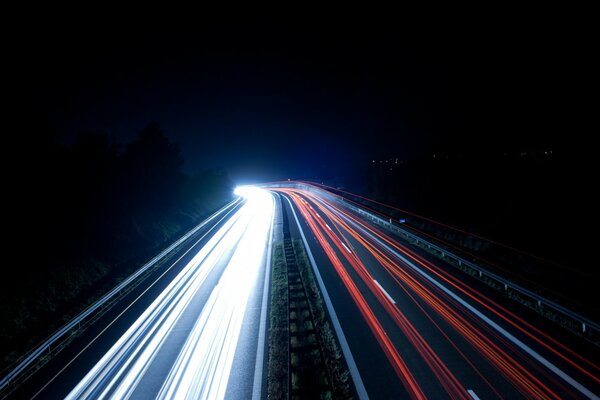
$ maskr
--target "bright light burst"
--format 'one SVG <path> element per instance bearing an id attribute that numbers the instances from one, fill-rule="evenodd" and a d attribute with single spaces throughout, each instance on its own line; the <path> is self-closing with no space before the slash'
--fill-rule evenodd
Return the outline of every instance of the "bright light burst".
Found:
<path id="1" fill-rule="evenodd" d="M 249 200 L 254 198 L 258 198 L 263 197 L 269 193 L 263 189 L 254 186 L 248 185 L 238 186 L 234 189 L 234 194 L 245 198 Z"/>

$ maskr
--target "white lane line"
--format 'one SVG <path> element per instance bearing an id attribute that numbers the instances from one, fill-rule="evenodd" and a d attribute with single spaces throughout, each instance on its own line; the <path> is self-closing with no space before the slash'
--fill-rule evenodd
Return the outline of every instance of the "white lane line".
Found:
<path id="1" fill-rule="evenodd" d="M 359 225 L 349 219 L 346 218 L 350 223 L 359 229 L 371 238 L 379 243 L 389 251 L 426 279 L 438 287 L 502 335 L 510 341 L 539 362 L 555 374 L 560 377 L 585 396 L 591 399 L 598 399 L 597 395 L 577 381 L 554 364 L 510 333 L 464 300 L 449 289 L 444 286 L 406 258 Z"/>
<path id="2" fill-rule="evenodd" d="M 480 399 L 474 391 L 470 389 L 467 390 L 467 391 L 469 395 L 474 399 L 472 400 L 480 400 Z"/>
<path id="3" fill-rule="evenodd" d="M 369 399 L 369 397 L 352 354 L 336 313 L 315 261 L 300 223 L 293 206 L 288 197 L 284 196 L 289 204 L 300 232 L 307 254 L 320 289 L 330 317 L 340 344 L 359 398 L 360 399 Z"/>
<path id="4" fill-rule="evenodd" d="M 348 253 L 352 254 L 352 253 L 348 247 L 342 242 L 342 244 L 344 247 L 348 252 Z"/>
<path id="5" fill-rule="evenodd" d="M 263 370 L 264 366 L 265 339 L 266 335 L 266 322 L 268 307 L 268 302 L 270 283 L 270 277 L 272 250 L 273 230 L 275 215 L 274 211 L 270 229 L 270 235 L 266 259 L 265 273 L 264 282 L 259 331 L 258 342 L 255 366 L 255 371 L 253 385 L 252 400 L 260 400 L 262 396 Z M 273 207 L 275 210 L 275 205 Z"/>
<path id="6" fill-rule="evenodd" d="M 386 296 L 390 301 L 391 303 L 396 304 L 396 302 L 394 300 L 385 289 L 381 286 L 377 280 L 374 280 L 375 283 Z"/>
<path id="7" fill-rule="evenodd" d="M 331 231 L 333 230 L 330 228 L 328 224 L 325 224 L 327 228 Z"/>

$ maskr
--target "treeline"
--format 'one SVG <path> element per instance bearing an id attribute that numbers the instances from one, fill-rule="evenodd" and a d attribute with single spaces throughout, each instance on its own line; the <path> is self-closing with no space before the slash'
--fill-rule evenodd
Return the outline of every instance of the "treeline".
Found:
<path id="1" fill-rule="evenodd" d="M 592 247 L 586 245 L 587 235 L 580 235 L 582 225 L 587 223 L 593 208 L 586 193 L 592 185 L 582 185 L 578 180 L 588 171 L 561 151 L 510 156 L 421 159 L 397 164 L 392 160 L 370 163 L 361 181 L 348 184 L 348 189 L 380 201 L 482 236 L 534 255 L 535 257 L 511 250 L 400 212 L 380 209 L 394 218 L 405 219 L 407 224 L 460 247 L 500 266 L 503 270 L 510 271 L 507 277 L 535 290 L 539 287 L 547 288 L 544 295 L 582 313 L 597 318 L 598 312 L 593 306 L 595 289 L 600 281 L 600 272 L 590 263 Z"/>
<path id="2" fill-rule="evenodd" d="M 207 171 L 190 176 L 182 172 L 183 159 L 178 145 L 170 141 L 157 123 L 151 123 L 130 143 L 122 145 L 109 135 L 93 133 L 82 134 L 71 147 L 58 144 L 51 124 L 40 118 L 33 118 L 16 134 L 9 148 L 18 161 L 10 164 L 5 184 L 8 206 L 5 210 L 5 232 L 10 238 L 7 244 L 0 287 L 0 352 L 4 366 L 30 344 L 28 339 L 47 335 L 45 329 L 61 324 L 61 318 L 73 311 L 74 303 L 94 294 L 101 282 L 103 287 L 128 273 L 178 235 L 189 229 L 210 213 L 232 198 L 232 185 L 225 174 Z"/>
<path id="3" fill-rule="evenodd" d="M 392 162 L 373 163 L 369 167 L 361 192 L 370 197 L 416 213 L 544 257 L 563 264 L 573 260 L 564 247 L 564 239 L 558 239 L 553 229 L 572 230 L 573 221 L 570 216 L 565 218 L 563 210 L 581 209 L 582 203 L 572 195 L 576 189 L 570 172 L 573 168 L 569 161 L 559 154 L 541 154 L 535 157 L 465 157 L 458 159 L 424 159 L 396 164 Z"/>

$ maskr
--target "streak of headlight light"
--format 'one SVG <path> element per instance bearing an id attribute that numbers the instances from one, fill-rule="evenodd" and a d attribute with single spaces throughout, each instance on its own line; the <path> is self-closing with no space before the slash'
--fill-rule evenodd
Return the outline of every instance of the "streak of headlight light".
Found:
<path id="1" fill-rule="evenodd" d="M 226 269 L 195 325 L 159 394 L 158 398 L 163 399 L 177 398 L 187 399 L 224 398 L 235 351 L 249 295 L 255 284 L 268 240 L 269 229 L 273 211 L 273 198 L 263 190 L 257 189 L 245 194 L 254 213 L 253 218 L 248 227 Z"/>
<path id="2" fill-rule="evenodd" d="M 243 209 L 231 218 L 209 241 L 136 321 L 84 378 L 69 395 L 68 398 L 85 398 L 92 395 L 96 397 L 106 397 L 109 390 L 119 382 L 119 378 L 127 372 L 127 368 L 140 352 L 145 348 L 147 356 L 148 351 L 156 350 L 160 343 L 152 342 L 153 346 L 145 346 L 151 337 L 164 336 L 164 330 L 169 328 L 173 325 L 190 298 L 205 279 L 216 263 L 220 255 L 231 241 L 241 234 L 241 225 L 237 223 L 244 217 Z M 133 386 L 134 381 L 123 378 L 128 386 Z M 162 330 L 156 331 L 162 326 Z M 150 361 L 146 355 L 146 361 Z"/>
<path id="3" fill-rule="evenodd" d="M 73 390 L 67 398 L 85 398 L 91 396 L 101 398 L 112 397 L 125 398 L 131 395 L 165 339 L 224 251 L 231 248 L 245 232 L 250 222 L 257 219 L 257 213 L 270 222 L 269 215 L 272 215 L 273 201 L 265 191 L 265 197 L 255 196 L 218 231 L 138 319 Z"/>

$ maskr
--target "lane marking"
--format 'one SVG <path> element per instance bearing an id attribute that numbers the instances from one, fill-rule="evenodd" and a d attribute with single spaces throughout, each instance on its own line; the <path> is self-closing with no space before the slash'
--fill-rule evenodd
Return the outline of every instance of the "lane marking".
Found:
<path id="1" fill-rule="evenodd" d="M 341 347 L 357 392 L 359 399 L 369 399 L 369 397 L 359 372 L 355 361 L 330 298 L 317 266 L 298 218 L 291 202 L 287 196 L 284 196 L 290 206 L 307 252 L 307 254 L 320 289 L 330 317 Z"/>
<path id="2" fill-rule="evenodd" d="M 348 252 L 348 253 L 352 254 L 352 253 L 348 247 L 347 247 L 345 243 L 342 242 L 342 244 L 344 247 Z"/>
<path id="3" fill-rule="evenodd" d="M 480 399 L 474 391 L 470 389 L 467 390 L 467 391 L 469 395 L 474 399 L 472 400 L 480 400 Z"/>
<path id="4" fill-rule="evenodd" d="M 383 242 L 358 224 L 344 216 L 342 217 L 373 240 L 377 242 L 426 279 L 442 290 L 502 335 L 529 355 L 572 386 L 589 399 L 597 399 L 598 397 L 590 390 L 584 386 L 540 354 L 503 328 L 452 291 L 444 286 L 424 271 L 418 267 L 387 244 Z M 342 213 L 337 212 L 338 216 Z"/>
<path id="5" fill-rule="evenodd" d="M 375 283 L 386 296 L 390 301 L 391 303 L 396 304 L 395 300 L 391 297 L 387 291 L 383 288 L 377 280 L 373 280 Z"/>

